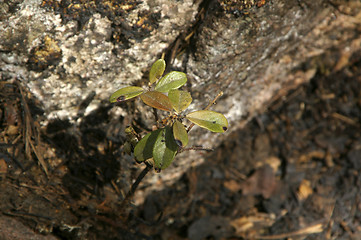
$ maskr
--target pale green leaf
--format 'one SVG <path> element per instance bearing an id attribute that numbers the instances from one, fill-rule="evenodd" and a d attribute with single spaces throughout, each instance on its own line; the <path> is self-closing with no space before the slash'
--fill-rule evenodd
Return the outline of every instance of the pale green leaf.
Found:
<path id="1" fill-rule="evenodd" d="M 181 91 L 176 89 L 174 90 L 170 90 L 168 94 L 168 96 L 170 100 L 174 110 L 179 113 L 186 109 L 190 104 L 192 102 L 192 98 L 189 92 L 183 91 Z"/>
<path id="2" fill-rule="evenodd" d="M 146 92 L 140 96 L 143 102 L 149 106 L 153 107 L 154 108 L 166 111 L 172 111 L 172 106 L 170 101 L 168 97 L 160 92 L 154 91 L 149 91 L 151 92 Z"/>
<path id="3" fill-rule="evenodd" d="M 143 88 L 134 86 L 128 86 L 130 87 L 125 87 L 120 89 L 112 94 L 109 100 L 111 102 L 121 102 L 135 97 L 143 93 Z"/>
<path id="4" fill-rule="evenodd" d="M 188 134 L 184 126 L 180 121 L 176 120 L 173 124 L 172 130 L 173 128 L 173 134 L 175 141 L 179 147 L 185 147 L 188 143 Z"/>
<path id="5" fill-rule="evenodd" d="M 162 59 L 158 59 L 152 66 L 149 75 L 149 80 L 151 84 L 155 83 L 163 74 L 165 70 L 166 64 L 164 60 Z"/>
<path id="6" fill-rule="evenodd" d="M 223 114 L 214 111 L 204 110 L 194 112 L 190 113 L 185 117 L 189 120 L 195 124 L 199 126 L 207 129 L 213 132 L 223 132 L 227 130 L 228 126 L 228 122 L 226 118 L 225 118 Z"/>
<path id="7" fill-rule="evenodd" d="M 164 76 L 164 77 L 160 79 L 156 85 L 155 90 L 159 91 L 160 92 L 168 92 L 173 89 L 177 89 L 185 84 L 187 80 L 186 74 L 182 72 L 174 71 L 172 71 Z"/>
<path id="8" fill-rule="evenodd" d="M 137 144 L 134 149 L 134 156 L 137 162 L 142 162 L 153 157 L 153 153 L 154 145 L 157 139 L 159 134 L 161 133 L 161 129 L 159 129 L 149 133 L 142 138 Z"/>
<path id="9" fill-rule="evenodd" d="M 153 154 L 154 166 L 156 170 L 159 169 L 164 169 L 168 167 L 172 162 L 177 152 L 178 148 L 178 146 L 174 140 L 172 130 L 169 126 L 165 126 L 167 127 L 160 129 L 161 133 L 158 136 L 155 142 L 153 150 Z"/>

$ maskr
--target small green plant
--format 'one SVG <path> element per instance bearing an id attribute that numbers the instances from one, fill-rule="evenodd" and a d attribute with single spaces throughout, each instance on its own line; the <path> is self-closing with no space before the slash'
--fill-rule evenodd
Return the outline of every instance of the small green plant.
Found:
<path id="1" fill-rule="evenodd" d="M 132 128 L 127 128 L 126 133 L 131 142 L 126 145 L 127 152 L 130 152 L 134 147 L 134 156 L 137 162 L 151 162 L 157 172 L 168 167 L 174 159 L 176 154 L 184 150 L 188 143 L 188 133 L 195 124 L 213 132 L 223 132 L 227 130 L 228 126 L 227 120 L 222 114 L 208 109 L 222 93 L 219 94 L 205 109 L 189 113 L 185 115 L 184 112 L 192 102 L 192 98 L 189 92 L 185 91 L 179 90 L 187 81 L 187 76 L 184 72 L 173 71 L 163 76 L 165 70 L 166 64 L 163 59 L 158 59 L 152 66 L 149 75 L 149 88 L 146 90 L 141 87 L 133 86 L 124 87 L 113 93 L 110 98 L 110 102 L 122 102 L 139 96 L 142 101 L 147 105 L 153 108 L 171 112 L 170 116 L 158 122 L 160 126 L 158 129 L 148 133 L 142 138 L 135 138 L 136 134 Z M 184 119 L 189 120 L 192 124 L 187 128 L 183 123 Z M 136 139 L 139 139 L 138 143 Z"/>

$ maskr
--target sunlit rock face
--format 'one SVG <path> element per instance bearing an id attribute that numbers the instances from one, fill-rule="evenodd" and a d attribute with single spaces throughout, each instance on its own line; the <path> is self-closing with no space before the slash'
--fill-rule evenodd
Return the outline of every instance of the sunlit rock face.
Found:
<path id="1" fill-rule="evenodd" d="M 211 109 L 225 114 L 229 122 L 227 133 L 214 135 L 195 127 L 190 135 L 190 144 L 215 147 L 233 130 L 243 127 L 245 123 L 265 109 L 272 100 L 281 98 L 290 90 L 310 80 L 317 72 L 328 73 L 342 69 L 361 50 L 359 29 L 361 24 L 359 14 L 361 7 L 359 1 L 332 4 L 321 1 L 222 1 L 168 1 L 164 0 L 144 1 L 87 1 L 72 5 L 72 1 L 32 0 L 12 0 L 0 3 L 0 74 L 3 80 L 18 78 L 41 103 L 47 119 L 55 118 L 77 120 L 80 105 L 84 99 L 91 99 L 85 115 L 102 106 L 109 106 L 109 96 L 120 87 L 131 85 L 146 86 L 149 68 L 164 52 L 170 70 L 184 71 L 189 79 L 185 87 L 192 94 L 193 102 L 189 108 L 190 111 L 202 109 L 222 90 L 223 95 Z M 165 180 L 175 179 L 194 162 L 200 163 L 205 159 L 198 154 L 181 154 L 175 168 L 170 167 L 161 177 Z M 126 125 L 126 120 L 115 127 L 112 122 L 102 128 L 118 140 L 122 131 L 110 131 Z M 109 110 L 118 119 L 127 119 L 130 114 L 122 105 Z M 151 118 L 152 112 L 136 103 L 134 107 L 145 121 Z"/>
<path id="2" fill-rule="evenodd" d="M 91 109 L 108 99 L 111 93 L 122 86 L 141 80 L 145 73 L 151 65 L 160 55 L 176 38 L 183 30 L 188 28 L 194 21 L 198 5 L 190 1 L 173 2 L 165 1 L 121 1 L 117 3 L 113 1 L 88 1 L 74 5 L 72 1 L 32 0 L 24 1 L 12 1 L 1 3 L 0 8 L 4 14 L 1 18 L 0 26 L 1 70 L 2 74 L 20 79 L 41 102 L 49 118 L 72 118 L 76 115 L 79 104 L 86 96 L 95 91 L 96 95 L 91 104 Z"/>

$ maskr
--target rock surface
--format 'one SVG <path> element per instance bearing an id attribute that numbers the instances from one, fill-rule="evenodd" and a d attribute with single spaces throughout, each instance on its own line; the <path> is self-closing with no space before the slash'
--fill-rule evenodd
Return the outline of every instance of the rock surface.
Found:
<path id="1" fill-rule="evenodd" d="M 337 72 L 361 52 L 361 4 L 357 1 L 271 1 L 239 1 L 239 5 L 233 5 L 226 1 L 171 1 L 161 0 L 141 2 L 125 1 L 121 3 L 89 1 L 85 3 L 73 4 L 69 1 L 34 0 L 12 1 L 0 4 L 2 14 L 0 25 L 0 75 L 5 79 L 16 77 L 41 101 L 47 119 L 55 118 L 77 120 L 80 103 L 89 96 L 91 102 L 86 110 L 85 115 L 100 107 L 108 106 L 107 100 L 112 92 L 123 86 L 131 84 L 144 85 L 149 67 L 164 51 L 170 69 L 177 69 L 187 73 L 189 80 L 187 87 L 195 100 L 190 109 L 200 109 L 221 90 L 225 93 L 214 109 L 225 114 L 230 123 L 230 132 L 241 127 L 258 113 L 265 110 L 270 102 L 281 97 L 291 89 L 310 80 L 317 72 Z M 155 182 L 158 177 L 166 181 L 175 179 L 192 163 L 203 162 L 200 154 L 183 154 L 178 157 L 176 165 L 160 175 L 153 175 L 149 181 Z M 194 128 L 192 143 L 212 147 L 220 143 L 227 135 L 214 135 Z M 114 117 L 127 117 L 128 113 L 122 107 Z M 112 138 L 120 138 L 122 133 L 118 136 L 112 133 Z"/>
<path id="2" fill-rule="evenodd" d="M 191 25 L 195 18 L 198 5 L 192 1 L 172 2 L 160 0 L 140 3 L 136 1 L 124 1 L 117 3 L 110 1 L 87 1 L 83 3 L 73 4 L 69 1 L 35 0 L 26 0 L 17 2 L 1 3 L 3 9 L 13 7 L 14 11 L 3 17 L 0 26 L 2 33 L 0 39 L 1 59 L 1 70 L 3 74 L 17 77 L 43 102 L 43 107 L 49 118 L 58 117 L 62 119 L 76 116 L 77 108 L 82 100 L 93 91 L 97 94 L 92 102 L 91 110 L 108 99 L 111 93 L 121 87 L 141 80 L 145 72 L 152 63 L 175 39 L 182 31 Z"/>

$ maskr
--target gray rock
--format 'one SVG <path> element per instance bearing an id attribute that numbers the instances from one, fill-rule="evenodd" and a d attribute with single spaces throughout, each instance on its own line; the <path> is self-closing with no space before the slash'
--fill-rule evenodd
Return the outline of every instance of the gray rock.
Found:
<path id="1" fill-rule="evenodd" d="M 0 23 L 0 39 L 1 73 L 19 78 L 44 105 L 48 118 L 72 118 L 76 116 L 78 104 L 93 91 L 97 93 L 89 109 L 94 109 L 103 101 L 107 100 L 112 92 L 123 86 L 128 85 L 141 79 L 144 73 L 159 56 L 175 39 L 182 31 L 191 25 L 197 12 L 198 5 L 191 1 L 171 2 L 163 0 L 145 2 L 138 4 L 132 1 L 124 1 L 124 5 L 118 4 L 106 9 L 106 2 L 96 4 L 92 1 L 78 6 L 69 6 L 58 9 L 57 1 L 25 0 L 16 6 L 17 10 L 4 18 Z M 2 9 L 9 8 L 10 3 L 1 3 Z M 56 56 L 51 55 L 55 50 Z M 47 42 L 51 41 L 50 47 Z"/>
<path id="2" fill-rule="evenodd" d="M 336 4 L 331 1 L 287 1 L 281 0 L 267 1 L 265 5 L 257 7 L 255 1 L 239 1 L 243 4 L 251 4 L 252 8 L 242 5 L 228 6 L 226 1 L 210 1 L 203 5 L 198 1 L 170 1 L 162 0 L 146 1 L 139 4 L 131 1 L 116 5 L 106 5 L 106 1 L 97 4 L 91 1 L 82 5 L 59 6 L 56 1 L 25 0 L 0 3 L 0 10 L 4 14 L 0 19 L 0 73 L 3 78 L 17 77 L 42 102 L 47 118 L 75 119 L 80 102 L 95 91 L 95 96 L 84 114 L 106 104 L 110 94 L 122 86 L 145 83 L 149 67 L 164 52 L 168 52 L 170 68 L 181 70 L 187 73 L 189 80 L 187 88 L 192 94 L 194 102 L 189 109 L 202 109 L 221 89 L 225 94 L 212 109 L 225 114 L 230 123 L 229 132 L 242 127 L 253 117 L 266 109 L 269 103 L 284 96 L 287 92 L 310 80 L 316 72 L 331 73 L 342 69 L 361 49 L 361 36 L 357 32 L 361 26 L 360 14 L 361 4 L 357 1 L 340 1 Z M 150 176 L 146 181 L 155 182 L 159 178 L 170 183 L 176 179 L 193 163 L 200 163 L 205 159 L 198 154 L 183 153 L 176 159 L 176 164 L 159 175 Z M 195 128 L 191 133 L 191 144 L 200 144 L 206 147 L 216 147 L 228 134 L 214 134 Z M 189 51 L 183 54 L 178 51 L 172 51 L 180 40 L 189 41 Z M 119 108 L 115 116 L 127 117 L 127 113 Z M 108 126 L 109 131 L 117 127 Z M 141 110 L 144 118 L 149 117 Z"/>

